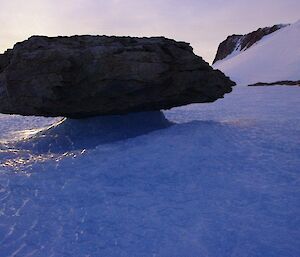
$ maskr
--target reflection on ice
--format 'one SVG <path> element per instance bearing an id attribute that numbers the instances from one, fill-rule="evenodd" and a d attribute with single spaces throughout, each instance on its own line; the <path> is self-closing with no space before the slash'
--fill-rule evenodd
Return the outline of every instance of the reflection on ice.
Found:
<path id="1" fill-rule="evenodd" d="M 133 113 L 125 115 L 101 116 L 83 119 L 64 119 L 47 128 L 41 129 L 24 130 L 18 132 L 19 136 L 25 139 L 11 143 L 1 144 L 0 155 L 2 161 L 0 166 L 13 168 L 15 170 L 22 170 L 23 166 L 29 166 L 36 162 L 42 162 L 50 160 L 58 161 L 63 158 L 68 157 L 75 157 L 84 153 L 86 149 L 93 148 L 100 144 L 111 143 L 145 134 L 155 130 L 165 128 L 171 125 L 162 112 L 144 112 L 140 113 Z"/>

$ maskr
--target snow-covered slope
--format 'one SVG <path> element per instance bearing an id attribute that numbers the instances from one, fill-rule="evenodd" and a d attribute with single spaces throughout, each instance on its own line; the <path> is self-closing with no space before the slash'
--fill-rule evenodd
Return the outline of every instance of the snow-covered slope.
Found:
<path id="1" fill-rule="evenodd" d="M 222 60 L 216 62 L 213 66 L 215 69 L 219 69 L 240 85 L 245 85 L 260 82 L 273 82 L 287 80 L 294 80 L 292 81 L 300 80 L 300 19 L 299 21 L 289 26 L 283 28 L 263 38 L 255 44 L 245 51 L 237 52 L 229 58 Z"/>
<path id="2" fill-rule="evenodd" d="M 266 36 L 273 33 L 278 30 L 291 24 L 278 24 L 271 27 L 268 27 L 260 28 L 247 34 L 242 35 L 238 35 L 234 34 L 229 36 L 222 42 L 220 44 L 217 51 L 216 55 L 214 59 L 213 64 L 217 62 L 218 61 L 230 58 L 242 51 L 246 51 L 246 50 Z"/>

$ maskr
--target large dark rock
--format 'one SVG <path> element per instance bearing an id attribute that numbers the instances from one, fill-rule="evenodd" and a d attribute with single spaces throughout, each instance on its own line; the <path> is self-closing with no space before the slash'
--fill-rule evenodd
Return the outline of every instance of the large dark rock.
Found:
<path id="1" fill-rule="evenodd" d="M 237 50 L 244 51 L 251 47 L 254 44 L 260 40 L 265 36 L 270 34 L 288 25 L 280 24 L 279 25 L 275 25 L 271 27 L 260 28 L 257 30 L 247 34 L 243 35 L 235 35 L 235 34 L 227 37 L 227 39 L 220 43 L 213 64 L 216 62 L 225 58 L 229 55 L 234 51 Z"/>
<path id="2" fill-rule="evenodd" d="M 118 114 L 139 111 L 153 111 L 193 103 L 212 102 L 230 92 L 234 83 L 221 72 L 215 70 L 199 57 L 194 54 L 189 44 L 160 37 L 145 38 L 90 36 L 54 37 L 34 36 L 23 42 L 17 43 L 14 48 L 0 55 L 0 112 L 10 114 L 53 116 L 61 116 L 77 118 L 99 115 Z"/>

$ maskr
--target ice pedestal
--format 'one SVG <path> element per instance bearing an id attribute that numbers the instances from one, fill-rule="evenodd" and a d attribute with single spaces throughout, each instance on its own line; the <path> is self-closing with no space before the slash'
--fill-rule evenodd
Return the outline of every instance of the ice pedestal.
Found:
<path id="1" fill-rule="evenodd" d="M 48 152 L 61 152 L 95 147 L 100 144 L 109 143 L 134 137 L 148 133 L 155 130 L 165 128 L 171 125 L 171 124 L 165 117 L 163 113 L 158 111 L 159 112 L 148 112 L 132 113 L 125 115 L 101 116 L 82 119 L 64 119 L 45 130 L 41 131 L 25 141 L 18 143 L 18 146 L 27 149 L 43 153 Z"/>

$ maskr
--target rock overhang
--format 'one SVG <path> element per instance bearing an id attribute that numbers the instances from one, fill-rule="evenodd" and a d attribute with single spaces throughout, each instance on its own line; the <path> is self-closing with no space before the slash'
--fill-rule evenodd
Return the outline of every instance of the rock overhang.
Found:
<path id="1" fill-rule="evenodd" d="M 200 57 L 195 55 L 191 46 L 187 43 L 161 37 L 139 38 L 135 37 L 97 36 L 83 35 L 85 36 L 57 37 L 33 36 L 27 40 L 16 44 L 12 50 L 8 50 L 0 56 L 0 113 L 45 116 L 61 116 L 78 118 L 101 115 L 122 114 L 131 112 L 148 111 L 155 111 L 193 103 L 212 102 L 230 92 L 235 83 L 218 70 L 214 70 Z"/>

